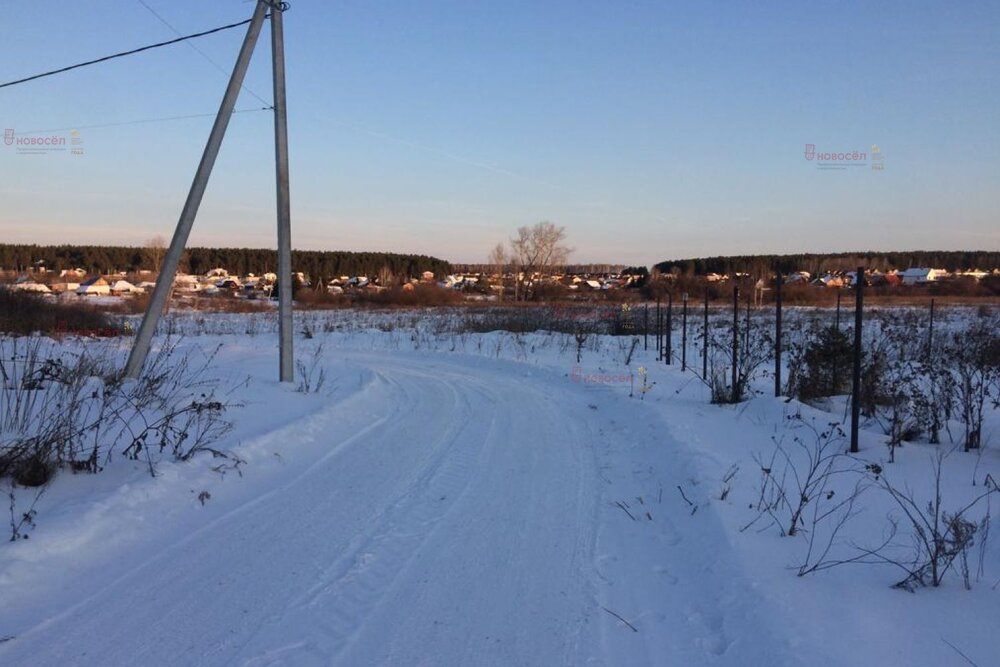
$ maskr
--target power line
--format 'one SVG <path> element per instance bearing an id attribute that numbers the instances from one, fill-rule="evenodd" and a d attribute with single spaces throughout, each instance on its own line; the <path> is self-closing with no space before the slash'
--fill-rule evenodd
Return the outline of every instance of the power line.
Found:
<path id="1" fill-rule="evenodd" d="M 182 36 L 182 33 L 170 23 L 154 9 L 144 0 L 137 0 L 137 2 L 150 12 L 153 16 L 178 36 Z M 187 42 L 188 45 L 223 74 L 228 76 L 229 72 L 202 50 L 194 42 Z M 244 84 L 241 88 L 269 108 L 273 105 Z"/>
<path id="2" fill-rule="evenodd" d="M 174 39 L 115 54 L 50 71 L 13 81 L 0 84 L 0 88 L 4 88 L 76 69 L 149 50 L 208 35 L 248 24 L 252 21 L 248 19 L 195 34 L 184 36 Z"/>
<path id="3" fill-rule="evenodd" d="M 143 119 L 104 124 L 88 125 L 79 125 L 71 127 L 55 128 L 41 130 L 19 131 L 15 133 L 19 136 L 26 135 L 45 134 L 75 130 L 107 128 L 140 124 L 209 117 L 217 116 L 217 112 L 210 113 L 205 113 Z M 266 107 L 234 110 L 232 114 L 246 113 L 264 111 L 272 111 L 272 107 L 269 105 Z"/>

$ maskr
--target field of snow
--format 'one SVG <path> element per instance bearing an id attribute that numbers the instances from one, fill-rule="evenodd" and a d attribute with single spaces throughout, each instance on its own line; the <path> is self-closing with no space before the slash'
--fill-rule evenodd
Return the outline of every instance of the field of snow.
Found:
<path id="1" fill-rule="evenodd" d="M 967 513 L 980 529 L 967 556 L 971 589 L 965 589 L 958 560 L 940 587 L 892 588 L 906 574 L 893 564 L 847 564 L 797 576 L 831 542 L 826 560 L 847 559 L 886 540 L 895 519 L 899 530 L 883 553 L 905 562 L 913 528 L 881 482 L 907 490 L 921 508 L 934 499 L 934 457 L 941 453 L 941 498 L 945 511 L 961 509 L 1000 479 L 1000 410 L 989 406 L 981 451 L 966 453 L 952 444 L 904 443 L 890 464 L 885 434 L 871 423 L 861 433 L 861 455 L 836 459 L 845 471 L 815 489 L 803 531 L 784 537 L 787 515 L 758 511 L 770 474 L 800 472 L 824 432 L 838 453 L 847 448 L 830 424 L 844 421 L 844 397 L 829 400 L 825 411 L 770 394 L 773 381 L 761 377 L 755 397 L 737 405 L 711 405 L 709 388 L 690 372 L 665 364 L 631 337 L 590 335 L 579 352 L 572 333 L 457 332 L 454 314 L 337 312 L 297 314 L 296 356 L 313 392 L 278 383 L 273 315 L 189 315 L 168 322 L 186 359 L 211 357 L 211 371 L 224 393 L 232 429 L 214 446 L 230 458 L 201 454 L 186 462 L 159 461 L 151 478 L 147 461 L 115 456 L 98 475 L 61 472 L 36 500 L 37 489 L 13 488 L 11 518 L 33 502 L 35 529 L 0 548 L 0 664 L 21 665 L 927 665 L 996 665 L 1000 649 L 1000 552 L 997 521 L 990 513 L 1000 494 L 985 498 Z M 62 350 L 101 349 L 123 360 L 130 339 L 88 340 L 69 338 L 58 344 Z M 832 520 L 811 521 L 824 511 L 851 515 L 831 540 Z M 836 505 L 860 484 L 868 487 L 851 507 Z M 792 472 L 774 457 L 777 443 L 795 465 Z M 790 316 L 792 330 L 813 315 Z M 871 463 L 882 467 L 879 476 L 863 471 Z"/>

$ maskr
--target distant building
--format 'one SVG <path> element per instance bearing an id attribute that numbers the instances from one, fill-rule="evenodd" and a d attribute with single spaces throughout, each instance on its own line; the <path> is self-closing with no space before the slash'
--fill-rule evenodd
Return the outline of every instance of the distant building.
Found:
<path id="1" fill-rule="evenodd" d="M 50 293 L 51 289 L 45 284 L 37 282 L 33 279 L 26 276 L 22 276 L 16 280 L 10 289 L 17 291 L 23 291 L 37 293 Z"/>
<path id="2" fill-rule="evenodd" d="M 111 295 L 121 296 L 142 293 L 144 292 L 144 290 L 123 279 L 120 279 L 109 286 Z"/>
<path id="3" fill-rule="evenodd" d="M 948 277 L 947 271 L 943 269 L 923 268 L 911 268 L 899 273 L 903 285 L 909 285 L 924 284 L 942 279 Z"/>
<path id="4" fill-rule="evenodd" d="M 103 277 L 97 276 L 80 283 L 79 287 L 75 290 L 77 295 L 86 296 L 103 296 L 110 295 L 110 287 L 107 281 Z"/>

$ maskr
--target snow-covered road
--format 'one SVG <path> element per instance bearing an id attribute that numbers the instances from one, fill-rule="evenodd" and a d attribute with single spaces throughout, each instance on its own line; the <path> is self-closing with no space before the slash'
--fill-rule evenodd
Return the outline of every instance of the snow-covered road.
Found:
<path id="1" fill-rule="evenodd" d="M 146 461 L 114 456 L 99 475 L 61 473 L 42 491 L 17 487 L 12 519 L 34 507 L 38 525 L 0 549 L 0 665 L 405 665 L 767 666 L 883 664 L 930 665 L 989 662 L 996 649 L 998 549 L 984 527 L 969 591 L 957 573 L 941 588 L 910 594 L 890 587 L 901 576 L 891 564 L 834 568 L 801 578 L 793 576 L 810 553 L 810 534 L 782 538 L 778 522 L 759 521 L 763 463 L 777 448 L 842 415 L 766 394 L 735 406 L 710 405 L 708 387 L 621 337 L 594 339 L 578 357 L 572 337 L 558 334 L 437 334 L 388 326 L 342 331 L 317 324 L 299 347 L 303 376 L 323 368 L 329 381 L 315 394 L 273 381 L 276 336 L 224 318 L 222 331 L 193 335 L 179 352 L 194 360 L 210 359 L 234 429 L 215 445 L 231 458 L 200 455 L 188 463 L 161 459 L 152 479 Z M 926 500 L 935 444 L 909 442 L 896 463 L 888 464 L 883 435 L 874 424 L 863 431 L 862 461 L 874 461 Z M 981 492 L 984 477 L 1000 478 L 996 449 L 950 455 L 945 472 L 946 507 L 959 507 Z M 836 548 L 841 555 L 879 538 L 894 519 L 892 501 L 872 490 Z M 851 477 L 836 492 L 850 493 Z"/>
<path id="2" fill-rule="evenodd" d="M 164 530 L 140 532 L 139 538 L 46 584 L 61 595 L 59 610 L 37 600 L 20 606 L 15 638 L 0 645 L 2 664 L 411 665 L 490 665 L 795 664 L 786 654 L 788 643 L 774 638 L 710 508 L 694 521 L 673 487 L 690 479 L 692 454 L 669 438 L 668 428 L 648 405 L 523 364 L 441 354 L 345 352 L 345 362 L 362 370 L 358 389 L 254 440 L 251 450 L 272 452 L 282 465 L 256 476 L 252 460 L 242 481 L 231 477 L 212 491 L 214 497 L 183 522 L 168 513 Z M 629 503 L 638 520 L 632 521 L 617 502 Z"/>

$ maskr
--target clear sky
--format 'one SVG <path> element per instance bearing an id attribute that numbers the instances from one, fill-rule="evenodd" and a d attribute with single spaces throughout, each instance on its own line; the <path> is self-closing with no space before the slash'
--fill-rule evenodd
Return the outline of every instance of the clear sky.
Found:
<path id="1" fill-rule="evenodd" d="M 460 262 L 484 262 L 490 247 L 524 225 L 547 219 L 566 227 L 574 261 L 640 263 L 699 255 L 873 249 L 1000 249 L 1000 2 L 739 3 L 634 1 L 594 2 L 423 2 L 294 0 L 286 18 L 293 241 L 295 248 L 421 252 Z M 0 241 L 140 244 L 154 234 L 171 235 L 245 29 L 240 28 L 193 41 L 221 70 L 186 43 L 0 90 L 0 126 L 23 132 L 78 128 L 84 154 L 25 155 L 0 143 Z M 177 36 L 154 13 L 185 35 L 248 18 L 254 5 L 240 0 L 108 0 L 99 3 L 41 0 L 3 3 L 0 82 Z M 192 236 L 192 245 L 275 247 L 272 116 L 266 110 L 234 115 Z M 245 84 L 251 92 L 271 101 L 269 29 L 265 26 Z M 806 143 L 823 152 L 868 152 L 868 163 L 823 170 L 804 156 Z M 205 117 L 105 127 L 92 126 L 193 114 Z M 880 146 L 884 171 L 872 170 L 871 145 Z M 265 106 L 244 90 L 237 109 Z"/>

